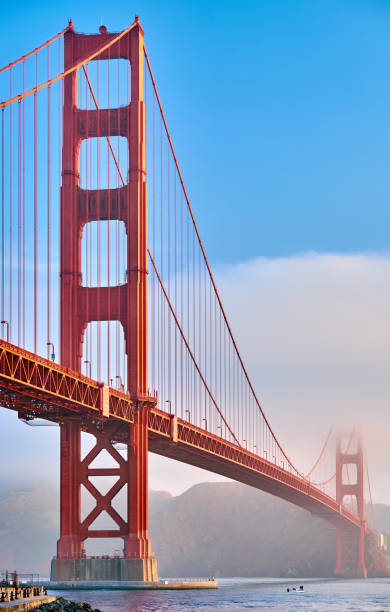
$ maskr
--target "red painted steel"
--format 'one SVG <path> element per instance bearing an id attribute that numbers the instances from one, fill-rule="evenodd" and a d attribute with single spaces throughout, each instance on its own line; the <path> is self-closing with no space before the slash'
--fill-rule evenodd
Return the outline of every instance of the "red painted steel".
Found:
<path id="1" fill-rule="evenodd" d="M 126 58 L 131 63 L 131 100 L 129 105 L 120 109 L 82 110 L 77 108 L 77 71 L 71 71 L 64 80 L 63 139 L 63 172 L 61 201 L 61 363 L 77 371 L 81 370 L 83 334 L 89 321 L 119 320 L 123 325 L 128 361 L 128 386 L 130 393 L 137 397 L 147 394 L 147 205 L 146 201 L 143 84 L 143 30 L 136 20 L 134 27 L 116 44 L 97 56 L 96 60 Z M 125 557 L 146 559 L 152 555 L 148 535 L 147 484 L 147 461 L 148 451 L 147 414 L 151 399 L 133 412 L 132 424 L 129 428 L 127 467 L 121 466 L 120 488 L 128 483 L 128 521 L 119 523 L 120 534 L 125 540 Z M 124 221 L 128 237 L 127 264 L 127 283 L 114 287 L 86 287 L 81 285 L 81 236 L 84 223 L 97 219 L 119 220 Z M 66 422 L 61 427 L 61 536 L 58 543 L 58 558 L 81 557 L 84 539 L 92 535 L 80 518 L 80 485 L 89 486 L 85 473 L 80 467 L 80 424 Z M 120 136 L 127 137 L 130 163 L 128 184 L 119 190 L 82 190 L 79 185 L 79 153 L 81 141 L 86 138 Z M 84 35 L 75 33 L 71 27 L 64 36 L 65 71 L 71 69 L 83 59 L 116 38 L 115 34 Z M 106 428 L 93 428 L 97 442 L 94 449 L 109 448 Z M 103 500 L 99 497 L 94 513 L 94 519 L 105 509 L 112 515 L 111 498 L 107 495 Z M 93 532 L 93 537 L 106 537 L 106 531 Z"/>
<path id="2" fill-rule="evenodd" d="M 127 537 L 128 533 L 128 527 L 126 522 L 111 505 L 113 499 L 128 482 L 128 461 L 124 459 L 120 453 L 113 447 L 112 442 L 115 437 L 117 430 L 123 426 L 120 422 L 112 422 L 103 426 L 96 425 L 91 424 L 88 428 L 88 433 L 93 434 L 97 442 L 84 459 L 79 461 L 78 466 L 79 473 L 81 477 L 81 483 L 96 500 L 96 505 L 88 515 L 81 523 L 81 538 L 83 541 L 89 537 Z M 94 486 L 89 478 L 90 477 L 103 476 L 117 476 L 118 479 L 104 496 L 98 489 Z M 102 450 L 106 450 L 118 465 L 118 468 L 91 468 L 91 464 Z M 91 525 L 104 510 L 117 525 L 118 529 L 108 530 L 101 530 L 91 529 Z"/>
<path id="3" fill-rule="evenodd" d="M 65 416 L 69 416 L 75 412 L 84 414 L 93 417 L 100 413 L 99 384 L 85 377 L 26 351 L 4 341 L 0 339 L 0 354 L 1 394 L 5 407 L 21 409 L 27 418 L 38 416 L 44 417 L 45 414 L 53 420 L 59 420 L 62 411 Z"/>
<path id="4" fill-rule="evenodd" d="M 95 60 L 98 56 L 102 59 L 107 59 L 107 53 L 104 57 L 104 53 L 109 49 L 113 49 L 118 48 L 119 41 L 127 35 L 139 22 L 134 22 L 133 24 L 118 34 L 113 38 L 109 39 L 103 46 L 96 46 L 92 41 L 92 49 L 87 56 L 84 55 L 80 61 L 63 72 L 61 72 L 54 77 L 34 87 L 29 90 L 8 99 L 8 100 L 0 102 L 0 108 L 4 108 L 31 95 L 36 93 L 65 78 L 69 75 L 76 72 L 78 68 L 82 67 L 86 63 Z M 70 21 L 70 26 L 66 28 L 65 32 L 73 30 L 73 25 Z M 15 63 L 18 63 L 24 59 L 22 58 Z M 34 54 L 34 50 L 29 56 Z M 48 44 L 52 41 L 49 41 L 45 44 Z"/>

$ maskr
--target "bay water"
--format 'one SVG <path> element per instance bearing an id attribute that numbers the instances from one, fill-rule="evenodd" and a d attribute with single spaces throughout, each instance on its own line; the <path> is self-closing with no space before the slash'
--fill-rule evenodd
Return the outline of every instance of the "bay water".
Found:
<path id="1" fill-rule="evenodd" d="M 213 610 L 260 610 L 264 612 L 268 610 L 316 612 L 373 612 L 390 611 L 390 579 L 343 580 L 301 579 L 240 578 L 218 579 L 219 585 L 218 590 L 142 591 L 81 591 L 48 592 L 68 599 L 87 602 L 94 608 L 98 608 L 103 612 L 134 612 L 165 611 L 182 612 L 186 611 L 209 612 Z M 292 591 L 292 587 L 298 587 L 304 584 L 304 592 Z"/>

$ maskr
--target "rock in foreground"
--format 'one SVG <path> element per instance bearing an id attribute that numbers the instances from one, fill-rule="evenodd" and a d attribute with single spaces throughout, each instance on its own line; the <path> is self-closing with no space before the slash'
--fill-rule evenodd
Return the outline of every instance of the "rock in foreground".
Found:
<path id="1" fill-rule="evenodd" d="M 66 600 L 62 597 L 60 597 L 55 601 L 50 603 L 42 604 L 32 612 L 44 611 L 49 612 L 59 611 L 74 612 L 102 612 L 98 609 L 93 609 L 88 603 L 84 603 Z"/>

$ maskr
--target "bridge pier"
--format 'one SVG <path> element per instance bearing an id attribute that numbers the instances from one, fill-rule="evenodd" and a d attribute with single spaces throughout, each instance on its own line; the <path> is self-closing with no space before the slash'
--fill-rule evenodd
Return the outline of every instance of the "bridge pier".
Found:
<path id="1" fill-rule="evenodd" d="M 124 581 L 158 581 L 157 562 L 152 554 L 148 531 L 148 404 L 136 411 L 134 416 L 135 422 L 126 427 L 119 423 L 108 423 L 88 426 L 88 432 L 96 438 L 96 444 L 85 457 L 81 460 L 80 424 L 74 423 L 62 426 L 61 435 L 61 535 L 57 545 L 57 556 L 51 563 L 51 581 L 97 581 L 101 580 Z M 84 552 L 84 541 L 90 537 L 112 538 L 118 536 L 124 538 L 123 557 L 87 557 Z M 125 485 L 127 485 L 127 521 L 112 507 L 112 500 Z M 118 478 L 104 496 L 89 480 L 89 476 L 99 477 L 109 475 Z M 81 485 L 96 499 L 96 505 L 82 521 L 81 516 Z M 118 465 L 117 468 L 99 468 L 90 466 L 102 450 L 107 451 Z M 105 511 L 117 525 L 117 529 L 93 529 L 93 522 Z M 127 461 L 115 448 L 112 442 L 119 439 L 123 441 L 124 431 L 127 431 Z"/>
<path id="2" fill-rule="evenodd" d="M 101 581 L 122 582 L 158 582 L 158 577 L 157 572 L 156 559 L 138 559 L 116 558 L 85 558 L 84 557 L 71 559 L 53 559 L 51 566 L 51 582 L 64 582 L 64 583 L 77 581 L 84 582 L 97 582 Z"/>
<path id="3" fill-rule="evenodd" d="M 335 571 L 336 575 L 345 577 L 362 578 L 367 578 L 367 570 L 365 564 L 365 532 L 363 524 L 360 529 L 353 532 L 337 529 L 337 559 Z"/>

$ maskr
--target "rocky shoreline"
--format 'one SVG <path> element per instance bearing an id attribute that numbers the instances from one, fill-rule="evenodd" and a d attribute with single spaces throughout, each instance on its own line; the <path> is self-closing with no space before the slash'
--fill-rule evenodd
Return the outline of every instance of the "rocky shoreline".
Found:
<path id="1" fill-rule="evenodd" d="M 53 612 L 57 611 L 64 612 L 101 612 L 101 610 L 92 608 L 88 603 L 84 603 L 77 601 L 71 601 L 67 600 L 62 597 L 60 597 L 53 602 L 41 604 L 38 608 L 36 608 L 31 612 L 40 612 L 38 611 Z"/>

